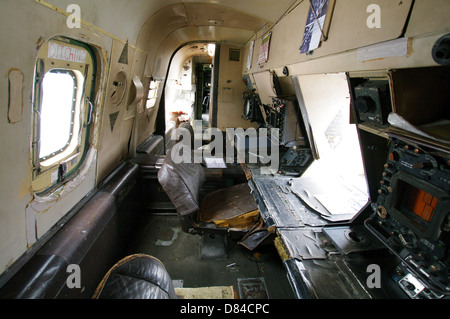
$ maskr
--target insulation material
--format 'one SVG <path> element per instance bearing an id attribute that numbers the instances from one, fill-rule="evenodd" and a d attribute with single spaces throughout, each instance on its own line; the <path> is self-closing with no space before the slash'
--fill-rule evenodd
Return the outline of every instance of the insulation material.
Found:
<path id="1" fill-rule="evenodd" d="M 209 193 L 204 199 L 200 208 L 199 215 L 200 220 L 206 222 L 210 222 L 226 220 L 229 221 L 235 219 L 235 218 L 258 210 L 256 202 L 247 183 L 241 184 Z"/>
<path id="2" fill-rule="evenodd" d="M 215 220 L 214 223 L 215 223 L 217 227 L 221 228 L 226 227 L 232 228 L 247 229 L 253 225 L 259 215 L 259 212 L 260 211 L 257 210 L 241 215 L 237 217 L 226 220 Z"/>
<path id="3" fill-rule="evenodd" d="M 93 148 L 90 148 L 87 153 L 86 158 L 77 175 L 73 177 L 70 181 L 65 184 L 56 191 L 49 195 L 44 197 L 34 195 L 33 200 L 27 205 L 25 210 L 26 214 L 27 243 L 30 248 L 50 227 L 49 225 L 41 225 L 42 221 L 39 220 L 39 216 L 44 217 L 52 209 L 58 209 L 57 204 L 64 198 L 68 198 L 80 188 L 85 182 L 89 184 L 88 188 L 91 189 L 94 187 L 94 176 L 97 159 L 97 150 Z M 56 216 L 58 219 L 62 216 Z"/>
<path id="4" fill-rule="evenodd" d="M 175 288 L 176 294 L 182 299 L 186 299 L 190 300 L 195 299 L 237 299 L 236 293 L 233 286 L 223 286 L 218 287 L 211 287 L 189 288 Z"/>
<path id="5" fill-rule="evenodd" d="M 310 229 L 283 229 L 279 230 L 280 236 L 289 253 L 292 257 L 300 260 L 315 259 L 326 259 L 326 251 L 322 248 L 323 242 L 321 238 L 320 239 L 321 234 L 320 230 Z"/>
<path id="6" fill-rule="evenodd" d="M 260 277 L 261 278 L 238 278 L 238 283 L 239 289 L 240 299 L 269 299 L 269 298 L 264 278 Z"/>

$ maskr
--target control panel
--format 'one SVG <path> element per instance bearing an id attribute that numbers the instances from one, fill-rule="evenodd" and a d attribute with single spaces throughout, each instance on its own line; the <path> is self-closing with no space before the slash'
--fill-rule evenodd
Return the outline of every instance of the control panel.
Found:
<path id="1" fill-rule="evenodd" d="M 286 105 L 283 100 L 277 98 L 273 98 L 273 104 L 265 106 L 266 115 L 267 123 L 270 127 L 277 128 L 282 128 L 282 127 L 284 123 L 284 119 L 286 112 Z"/>
<path id="2" fill-rule="evenodd" d="M 280 164 L 280 170 L 284 175 L 298 176 L 302 174 L 309 166 L 313 162 L 313 158 L 312 153 L 310 149 L 300 148 L 294 146 L 286 151 L 286 153 L 281 157 Z"/>
<path id="3" fill-rule="evenodd" d="M 422 149 L 399 140 L 393 139 L 391 143 L 388 156 L 381 179 L 376 203 L 371 204 L 374 211 L 373 216 L 366 221 L 367 228 L 386 245 L 389 250 L 401 261 L 392 277 L 410 298 L 442 298 L 450 296 L 449 258 L 450 230 L 450 161 L 446 158 L 428 153 Z"/>
<path id="4" fill-rule="evenodd" d="M 305 146 L 305 140 L 299 115 L 300 111 L 295 97 L 285 97 L 283 98 L 272 98 L 273 102 L 271 106 L 266 107 L 266 116 L 268 125 L 272 127 L 280 129 L 280 144 L 289 147 L 301 145 Z"/>
<path id="5" fill-rule="evenodd" d="M 243 119 L 251 121 L 251 122 L 262 123 L 264 120 L 260 107 L 261 103 L 258 94 L 252 91 L 253 92 L 246 92 L 243 94 L 244 104 L 244 109 L 242 117 Z"/>

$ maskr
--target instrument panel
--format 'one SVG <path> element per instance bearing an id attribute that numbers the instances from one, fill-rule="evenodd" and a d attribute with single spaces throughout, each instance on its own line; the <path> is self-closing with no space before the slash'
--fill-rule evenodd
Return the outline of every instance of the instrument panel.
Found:
<path id="1" fill-rule="evenodd" d="M 392 277 L 410 298 L 442 298 L 450 296 L 449 258 L 448 251 L 450 244 L 450 168 L 448 159 L 427 153 L 421 149 L 393 138 L 380 183 L 377 200 L 372 206 L 374 213 L 372 217 L 366 221 L 367 228 L 386 245 L 385 246 L 401 261 L 392 276 Z"/>

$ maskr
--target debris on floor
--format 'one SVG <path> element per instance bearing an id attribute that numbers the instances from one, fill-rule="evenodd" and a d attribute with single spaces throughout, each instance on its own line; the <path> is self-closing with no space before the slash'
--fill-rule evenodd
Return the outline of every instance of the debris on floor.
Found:
<path id="1" fill-rule="evenodd" d="M 237 299 L 237 297 L 233 286 L 223 286 L 221 287 L 212 287 L 190 288 L 175 288 L 176 294 L 182 299 Z"/>
<path id="2" fill-rule="evenodd" d="M 265 283 L 264 278 L 239 278 L 238 281 L 239 291 L 239 295 L 240 299 L 269 299 Z"/>

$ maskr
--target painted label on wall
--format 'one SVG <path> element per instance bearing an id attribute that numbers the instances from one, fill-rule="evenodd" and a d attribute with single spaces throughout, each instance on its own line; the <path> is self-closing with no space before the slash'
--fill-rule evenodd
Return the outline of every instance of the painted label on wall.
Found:
<path id="1" fill-rule="evenodd" d="M 87 52 L 84 50 L 58 44 L 53 42 L 49 42 L 48 53 L 48 58 L 52 59 L 56 59 L 65 61 L 81 63 L 85 63 L 86 61 Z"/>

